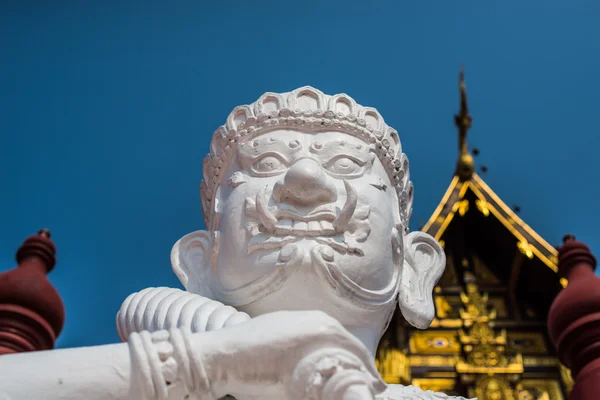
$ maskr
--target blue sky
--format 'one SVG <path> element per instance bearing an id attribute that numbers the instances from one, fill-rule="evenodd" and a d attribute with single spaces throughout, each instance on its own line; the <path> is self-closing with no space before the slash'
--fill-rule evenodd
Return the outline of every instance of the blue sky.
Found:
<path id="1" fill-rule="evenodd" d="M 377 107 L 389 124 L 399 130 L 403 146 L 409 157 L 416 194 L 413 229 L 428 219 L 450 182 L 457 155 L 457 140 L 452 118 L 458 107 L 457 78 L 460 63 L 465 65 L 470 103 L 474 121 L 469 141 L 482 151 L 476 162 L 489 168 L 486 181 L 510 205 L 519 204 L 521 217 L 552 244 L 558 244 L 565 233 L 573 233 L 600 255 L 600 217 L 595 204 L 599 195 L 597 156 L 600 146 L 600 129 L 597 116 L 600 90 L 600 5 L 593 1 L 457 1 L 413 2 L 395 1 L 249 2 L 241 1 L 137 3 L 131 1 L 43 2 L 21 1 L 3 2 L 0 8 L 0 227 L 0 271 L 14 267 L 13 254 L 24 238 L 43 227 L 50 228 L 58 248 L 58 266 L 49 276 L 65 300 L 67 320 L 58 347 L 118 342 L 114 319 L 122 300 L 130 293 L 148 286 L 180 286 L 168 263 L 171 246 L 180 236 L 203 227 L 199 195 L 202 162 L 211 136 L 235 105 L 252 102 L 266 91 L 286 91 L 309 84 L 329 93 L 346 92 L 362 104 Z"/>

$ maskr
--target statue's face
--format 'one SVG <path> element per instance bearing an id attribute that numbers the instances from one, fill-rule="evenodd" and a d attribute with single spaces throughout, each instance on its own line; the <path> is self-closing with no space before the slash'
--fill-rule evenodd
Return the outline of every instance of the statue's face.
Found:
<path id="1" fill-rule="evenodd" d="M 307 133 L 290 130 L 276 130 L 238 144 L 235 157 L 224 176 L 227 181 L 220 188 L 219 250 L 217 260 L 213 270 L 218 292 L 233 294 L 233 303 L 241 304 L 255 300 L 241 297 L 253 297 L 256 290 L 245 290 L 254 283 L 268 281 L 271 287 L 281 281 L 282 269 L 289 270 L 301 265 L 329 265 L 331 276 L 345 281 L 347 287 L 357 286 L 372 292 L 385 290 L 397 276 L 403 256 L 399 222 L 397 198 L 385 170 L 370 144 L 347 134 L 335 132 Z M 236 297 L 237 290 L 246 293 Z"/>

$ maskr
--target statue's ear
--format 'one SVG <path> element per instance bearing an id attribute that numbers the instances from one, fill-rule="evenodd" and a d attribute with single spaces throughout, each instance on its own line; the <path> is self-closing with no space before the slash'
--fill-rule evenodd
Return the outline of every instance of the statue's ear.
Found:
<path id="1" fill-rule="evenodd" d="M 411 232 L 404 237 L 404 261 L 399 292 L 399 305 L 404 318 L 413 326 L 420 329 L 425 329 L 429 326 L 435 315 L 435 309 L 433 301 L 433 290 L 445 270 L 445 254 L 439 243 L 431 235 L 421 232 Z"/>
<path id="2" fill-rule="evenodd" d="M 208 284 L 210 269 L 216 255 L 216 251 L 218 236 L 206 231 L 195 231 L 184 236 L 176 242 L 171 251 L 171 262 L 173 270 L 187 291 L 205 296 L 211 298 Z"/>

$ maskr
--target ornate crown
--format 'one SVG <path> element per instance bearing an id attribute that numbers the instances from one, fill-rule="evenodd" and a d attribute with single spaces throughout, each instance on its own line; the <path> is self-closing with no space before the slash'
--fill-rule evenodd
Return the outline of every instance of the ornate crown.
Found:
<path id="1" fill-rule="evenodd" d="M 223 174 L 231 161 L 238 142 L 249 140 L 268 131 L 284 128 L 308 132 L 337 131 L 352 135 L 374 145 L 375 152 L 381 161 L 396 191 L 399 203 L 402 224 L 408 231 L 408 223 L 412 212 L 413 186 L 409 178 L 409 160 L 402 151 L 397 131 L 387 125 L 376 109 L 359 105 L 347 94 L 327 95 L 312 87 L 306 86 L 287 93 L 264 93 L 254 104 L 238 106 L 229 114 L 226 124 L 216 130 L 211 141 L 210 152 L 204 160 L 201 194 L 203 213 L 207 229 L 213 231 L 217 229 L 217 219 L 214 215 L 219 213 L 218 190 L 224 179 Z"/>

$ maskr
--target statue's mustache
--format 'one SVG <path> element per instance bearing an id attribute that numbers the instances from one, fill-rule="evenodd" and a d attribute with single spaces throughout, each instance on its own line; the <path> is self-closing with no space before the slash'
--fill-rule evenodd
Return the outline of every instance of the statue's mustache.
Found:
<path id="1" fill-rule="evenodd" d="M 356 210 L 358 196 L 353 185 L 344 179 L 344 183 L 347 195 L 346 200 L 339 214 L 336 216 L 332 206 L 318 207 L 313 210 L 304 216 L 297 212 L 287 209 L 279 209 L 275 212 L 270 210 L 268 206 L 267 192 L 268 186 L 262 187 L 257 194 L 255 199 L 256 213 L 260 222 L 268 232 L 274 233 L 278 219 L 285 218 L 306 222 L 322 220 L 328 221 L 332 221 L 332 226 L 336 233 L 344 233 L 348 228 L 349 223 Z"/>
<path id="2" fill-rule="evenodd" d="M 268 201 L 266 195 L 267 186 L 263 186 L 259 191 L 256 196 L 256 202 L 255 200 L 257 214 L 260 221 L 266 229 L 270 232 L 275 232 L 275 227 L 277 222 L 277 218 L 271 212 L 268 207 Z"/>
<path id="3" fill-rule="evenodd" d="M 348 181 L 344 179 L 344 183 L 347 194 L 347 197 L 344 205 L 339 215 L 333 222 L 334 229 L 338 232 L 341 233 L 347 230 L 348 224 L 356 209 L 357 201 L 357 194 L 355 188 Z"/>

